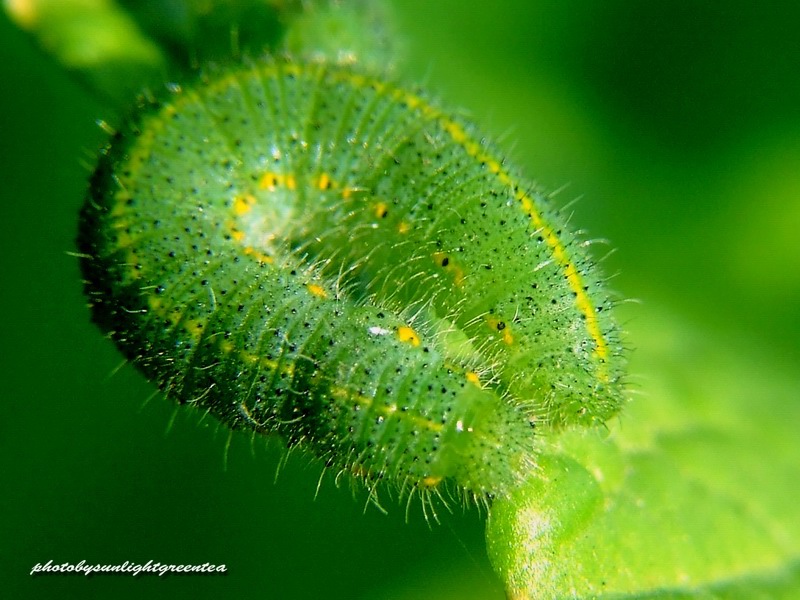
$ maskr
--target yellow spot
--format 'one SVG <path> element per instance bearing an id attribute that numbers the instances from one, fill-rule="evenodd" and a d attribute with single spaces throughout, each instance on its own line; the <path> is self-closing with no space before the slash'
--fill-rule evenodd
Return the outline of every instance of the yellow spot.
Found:
<path id="1" fill-rule="evenodd" d="M 274 372 L 275 371 L 283 375 L 291 376 L 294 372 L 293 363 L 287 363 L 279 362 L 273 359 L 266 358 L 262 358 L 259 361 L 259 357 L 249 352 L 240 352 L 239 355 L 242 360 L 253 363 L 259 362 L 261 369 Z"/>
<path id="2" fill-rule="evenodd" d="M 466 373 L 466 377 L 467 381 L 468 381 L 479 387 L 481 387 L 481 385 L 479 377 L 476 372 L 470 371 Z"/>
<path id="3" fill-rule="evenodd" d="M 329 176 L 325 172 L 319 176 L 317 185 L 320 190 L 328 190 L 331 186 L 331 181 Z"/>
<path id="4" fill-rule="evenodd" d="M 296 188 L 296 180 L 294 176 L 292 175 L 287 175 L 285 179 L 285 183 L 286 187 L 290 190 L 295 190 Z"/>
<path id="5" fill-rule="evenodd" d="M 410 224 L 408 224 L 408 223 L 404 221 L 399 223 L 398 228 L 398 232 L 401 234 L 405 234 L 409 232 L 411 228 Z"/>
<path id="6" fill-rule="evenodd" d="M 241 231 L 237 229 L 233 229 L 231 233 L 231 235 L 234 240 L 238 242 L 242 242 L 244 240 L 245 236 L 244 232 Z"/>
<path id="7" fill-rule="evenodd" d="M 464 273 L 462 268 L 453 262 L 451 258 L 447 254 L 440 252 L 433 253 L 433 258 L 436 264 L 452 275 L 454 284 L 458 287 L 462 287 L 464 282 Z"/>
<path id="8" fill-rule="evenodd" d="M 220 350 L 226 354 L 230 354 L 234 349 L 235 348 L 234 344 L 230 341 L 228 340 L 224 340 L 219 344 Z"/>
<path id="9" fill-rule="evenodd" d="M 280 66 L 284 73 L 291 75 L 297 76 L 302 75 L 303 71 L 303 66 L 297 63 L 286 63 Z"/>
<path id="10" fill-rule="evenodd" d="M 128 234 L 124 232 L 120 232 L 117 236 L 117 248 L 127 248 L 133 245 L 133 238 Z"/>
<path id="11" fill-rule="evenodd" d="M 259 182 L 259 188 L 274 191 L 279 182 L 279 176 L 274 173 L 265 173 Z"/>
<path id="12" fill-rule="evenodd" d="M 342 194 L 343 198 L 346 199 L 350 198 L 354 191 L 354 189 L 348 186 L 343 189 Z"/>
<path id="13" fill-rule="evenodd" d="M 245 214 L 251 210 L 257 199 L 251 194 L 247 194 L 243 196 L 236 196 L 234 203 L 234 211 L 237 216 L 241 216 Z"/>
<path id="14" fill-rule="evenodd" d="M 205 328 L 205 322 L 198 319 L 191 319 L 185 322 L 184 327 L 187 333 L 195 339 L 195 341 L 199 341 Z"/>
<path id="15" fill-rule="evenodd" d="M 443 477 L 437 476 L 427 476 L 421 480 L 421 484 L 425 487 L 434 487 L 440 483 Z"/>
<path id="16" fill-rule="evenodd" d="M 160 297 L 156 296 L 150 296 L 148 299 L 148 304 L 150 308 L 151 312 L 161 317 L 165 317 L 165 313 L 163 309 L 163 301 Z"/>
<path id="17" fill-rule="evenodd" d="M 308 284 L 307 287 L 308 291 L 313 295 L 320 298 L 327 298 L 328 296 L 327 292 L 322 286 L 315 284 Z"/>
<path id="18" fill-rule="evenodd" d="M 386 204 L 382 202 L 378 202 L 375 207 L 375 215 L 379 218 L 384 218 L 388 213 L 388 208 Z"/>
<path id="19" fill-rule="evenodd" d="M 295 371 L 295 363 L 291 362 L 293 363 L 285 364 L 282 369 L 281 372 L 286 374 L 287 376 L 292 377 Z M 276 363 L 272 362 L 273 365 L 273 369 L 277 367 Z"/>
<path id="20" fill-rule="evenodd" d="M 114 201 L 117 203 L 111 213 L 112 217 L 122 213 L 126 210 L 127 206 L 127 202 L 130 198 L 128 191 L 124 189 L 119 189 L 114 195 Z"/>
<path id="21" fill-rule="evenodd" d="M 246 246 L 243 251 L 245 255 L 251 256 L 257 260 L 261 263 L 265 263 L 269 264 L 273 263 L 273 258 L 270 256 L 256 249 L 251 246 Z"/>
<path id="22" fill-rule="evenodd" d="M 503 320 L 493 317 L 487 317 L 487 323 L 492 330 L 500 334 L 503 342 L 509 345 L 513 344 L 514 338 L 510 331 L 510 326 Z"/>
<path id="23" fill-rule="evenodd" d="M 398 339 L 402 342 L 409 343 L 415 347 L 420 345 L 420 339 L 417 333 L 413 328 L 406 326 L 402 326 L 398 328 L 397 333 Z"/>
<path id="24" fill-rule="evenodd" d="M 366 84 L 366 76 L 359 74 L 350 74 L 350 82 L 356 87 L 364 87 Z"/>

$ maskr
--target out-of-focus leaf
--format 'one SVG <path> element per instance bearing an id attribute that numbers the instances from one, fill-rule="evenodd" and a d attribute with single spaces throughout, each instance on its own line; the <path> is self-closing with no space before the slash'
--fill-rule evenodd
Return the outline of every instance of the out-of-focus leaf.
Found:
<path id="1" fill-rule="evenodd" d="M 3 0 L 6 13 L 21 28 L 32 34 L 42 48 L 62 65 L 83 80 L 92 93 L 107 100 L 113 109 L 124 112 L 139 92 L 149 87 L 157 87 L 172 79 L 183 80 L 211 63 L 227 64 L 248 57 L 256 59 L 267 53 L 289 52 L 298 56 L 324 57 L 340 62 L 360 62 L 385 71 L 397 58 L 397 44 L 392 39 L 386 5 L 378 0 L 360 0 L 343 4 L 334 0 L 103 0 Z"/>
<path id="2" fill-rule="evenodd" d="M 112 0 L 5 0 L 4 5 L 7 13 L 18 26 L 31 33 L 45 51 L 52 55 L 59 63 L 83 79 L 91 90 L 119 106 L 127 105 L 142 87 L 164 77 L 168 61 L 160 48 L 142 32 L 134 20 Z"/>
<path id="3" fill-rule="evenodd" d="M 229 62 L 243 56 L 260 56 L 267 50 L 274 47 L 284 32 L 278 17 L 289 9 L 272 0 L 117 0 L 132 16 L 146 33 L 156 40 L 173 62 L 183 70 L 200 68 L 209 61 Z"/>

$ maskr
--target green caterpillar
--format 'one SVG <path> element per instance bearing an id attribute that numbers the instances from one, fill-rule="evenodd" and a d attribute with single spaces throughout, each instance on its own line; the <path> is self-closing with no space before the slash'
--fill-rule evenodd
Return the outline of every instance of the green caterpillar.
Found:
<path id="1" fill-rule="evenodd" d="M 352 474 L 372 487 L 386 480 L 407 493 L 435 494 L 447 480 L 478 500 L 506 494 L 531 474 L 541 435 L 571 426 L 601 424 L 621 408 L 624 362 L 619 330 L 610 313 L 613 304 L 582 240 L 565 227 L 565 219 L 470 126 L 416 92 L 359 68 L 325 60 L 273 59 L 217 72 L 156 102 L 146 102 L 103 152 L 80 218 L 79 248 L 94 319 L 135 365 L 170 397 L 213 414 L 229 427 L 283 436 L 288 446 L 308 449 L 332 469 Z"/>

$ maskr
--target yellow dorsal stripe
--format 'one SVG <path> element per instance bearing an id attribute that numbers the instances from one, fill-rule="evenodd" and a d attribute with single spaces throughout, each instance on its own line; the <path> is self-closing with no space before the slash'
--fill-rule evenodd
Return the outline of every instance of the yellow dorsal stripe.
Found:
<path id="1" fill-rule="evenodd" d="M 598 319 L 592 303 L 584 289 L 583 281 L 575 265 L 570 259 L 565 247 L 554 231 L 544 220 L 535 205 L 533 198 L 527 193 L 520 191 L 515 194 L 523 210 L 529 215 L 534 229 L 540 232 L 551 251 L 554 259 L 564 270 L 568 283 L 576 298 L 576 306 L 585 319 L 586 328 L 595 345 L 594 354 L 601 362 L 608 358 L 608 345 L 601 331 Z M 505 186 L 521 190 L 519 182 L 515 181 L 509 172 L 502 168 L 502 164 L 492 156 L 480 150 L 479 143 L 471 139 L 462 126 L 440 111 L 426 104 L 416 95 L 407 93 L 403 100 L 408 106 L 418 108 L 424 116 L 437 121 L 444 131 L 471 156 L 480 162 L 488 165 L 490 172 Z"/>

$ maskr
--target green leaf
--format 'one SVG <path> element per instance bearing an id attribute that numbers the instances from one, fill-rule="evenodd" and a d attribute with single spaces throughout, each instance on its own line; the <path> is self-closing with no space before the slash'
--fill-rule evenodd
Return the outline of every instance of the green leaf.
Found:
<path id="1" fill-rule="evenodd" d="M 614 597 L 681 598 L 796 598 L 800 584 L 800 514 L 795 503 L 800 489 L 800 454 L 796 430 L 800 409 L 800 386 L 795 375 L 768 368 L 753 345 L 726 346 L 719 340 L 705 338 L 683 322 L 653 314 L 631 334 L 638 347 L 632 371 L 643 375 L 645 393 L 635 397 L 608 435 L 574 431 L 549 442 L 549 450 L 540 460 L 541 468 L 521 490 L 494 505 L 487 529 L 488 554 L 513 598 Z"/>

